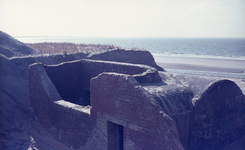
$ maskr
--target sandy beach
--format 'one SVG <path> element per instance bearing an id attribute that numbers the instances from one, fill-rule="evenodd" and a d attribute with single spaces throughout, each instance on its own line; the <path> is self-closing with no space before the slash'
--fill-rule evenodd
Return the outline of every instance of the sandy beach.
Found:
<path id="1" fill-rule="evenodd" d="M 245 70 L 245 60 L 236 59 L 216 58 L 212 58 L 194 57 L 190 57 L 166 56 L 154 56 L 155 60 L 159 66 L 163 67 L 163 68 L 168 70 L 169 69 L 189 70 L 204 71 L 222 72 L 233 73 L 243 73 Z"/>
<path id="2" fill-rule="evenodd" d="M 212 76 L 216 77 L 229 78 L 241 79 L 245 79 L 245 60 L 240 59 L 214 58 L 194 57 L 189 57 L 167 56 L 154 56 L 156 63 L 167 71 L 173 73 L 179 73 L 197 75 Z"/>
<path id="3" fill-rule="evenodd" d="M 245 93 L 245 60 L 232 59 L 210 58 L 185 57 L 165 56 L 154 56 L 156 63 L 163 68 L 168 72 L 173 73 L 193 75 L 197 75 L 215 77 L 222 79 L 226 78 L 227 79 L 234 81 L 241 89 L 244 95 Z"/>

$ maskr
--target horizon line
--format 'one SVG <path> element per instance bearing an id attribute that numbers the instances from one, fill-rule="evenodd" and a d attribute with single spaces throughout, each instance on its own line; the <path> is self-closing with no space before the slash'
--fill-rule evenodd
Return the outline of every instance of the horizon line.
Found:
<path id="1" fill-rule="evenodd" d="M 53 36 L 55 35 L 50 36 L 46 35 L 40 36 L 41 35 L 35 36 L 37 35 L 33 36 L 23 36 L 20 35 L 16 36 L 12 36 L 17 38 L 20 37 L 66 37 L 81 38 L 245 38 L 245 35 L 244 37 L 242 36 L 199 36 L 201 37 L 197 36 L 172 36 L 174 37 L 170 36 L 127 36 L 129 37 L 125 36 L 119 37 L 112 36 L 108 37 L 104 36 L 106 37 L 100 36 Z"/>

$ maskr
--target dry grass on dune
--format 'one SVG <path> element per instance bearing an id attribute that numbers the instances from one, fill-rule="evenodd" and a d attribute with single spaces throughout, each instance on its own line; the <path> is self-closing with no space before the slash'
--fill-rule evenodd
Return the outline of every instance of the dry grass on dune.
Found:
<path id="1" fill-rule="evenodd" d="M 120 48 L 112 45 L 108 45 L 92 44 L 83 44 L 65 43 L 57 43 L 49 42 L 45 42 L 43 43 L 26 43 L 27 45 L 37 51 L 38 53 L 43 54 L 48 54 L 65 53 L 82 53 L 99 52 L 104 52 L 109 51 L 112 49 Z"/>

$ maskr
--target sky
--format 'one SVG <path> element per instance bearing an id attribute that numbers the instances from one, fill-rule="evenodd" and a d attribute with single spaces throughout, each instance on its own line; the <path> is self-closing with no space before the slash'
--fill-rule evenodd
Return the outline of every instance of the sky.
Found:
<path id="1" fill-rule="evenodd" d="M 0 0 L 0 30 L 14 36 L 68 36 L 91 37 L 245 37 L 245 0 Z"/>

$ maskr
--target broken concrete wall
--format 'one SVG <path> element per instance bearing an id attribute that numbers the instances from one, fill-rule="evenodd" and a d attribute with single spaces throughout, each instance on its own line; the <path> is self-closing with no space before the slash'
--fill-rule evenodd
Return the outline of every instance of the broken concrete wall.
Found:
<path id="1" fill-rule="evenodd" d="M 90 79 L 98 75 L 103 72 L 113 72 L 129 74 L 134 76 L 141 81 L 148 82 L 156 82 L 161 80 L 156 69 L 148 66 L 142 65 L 134 65 L 126 63 L 121 63 L 104 61 L 86 60 L 80 60 L 78 61 L 74 61 L 51 66 L 45 66 L 47 73 L 50 78 L 63 99 L 71 102 L 85 106 L 90 104 Z"/>
<path id="2" fill-rule="evenodd" d="M 107 122 L 112 122 L 119 125 L 123 126 L 124 130 L 124 149 L 147 149 L 151 150 L 156 149 L 183 149 L 183 148 L 179 141 L 178 137 L 178 133 L 176 129 L 175 122 L 168 116 L 164 113 L 160 111 L 160 106 L 150 94 L 138 84 L 138 83 L 132 76 L 113 73 L 103 73 L 96 77 L 91 80 L 91 93 L 92 113 L 96 113 L 99 119 L 100 117 L 102 118 L 96 122 L 102 126 L 106 126 Z M 107 135 L 107 130 L 101 131 L 105 135 Z"/>
<path id="3" fill-rule="evenodd" d="M 60 55 L 37 56 L 39 55 L 31 56 L 25 56 L 33 52 L 28 53 L 22 52 L 23 46 L 17 44 L 13 39 L 8 42 L 9 48 L 3 48 L 9 50 L 12 46 L 19 54 L 20 52 L 22 57 L 15 57 L 21 55 L 16 53 L 12 53 L 7 54 L 1 51 L 0 58 L 0 97 L 1 101 L 0 110 L 0 126 L 1 128 L 0 133 L 3 135 L 0 144 L 0 148 L 4 148 L 19 149 L 25 147 L 22 149 L 28 149 L 30 139 L 29 135 L 29 121 L 28 119 L 30 114 L 29 109 L 30 106 L 29 101 L 28 69 L 29 65 L 34 63 L 39 62 L 49 65 L 52 65 L 64 62 L 87 58 L 88 54 L 83 54 L 83 53 L 64 55 L 58 54 Z M 137 55 L 134 55 L 134 59 L 138 57 Z M 88 96 L 88 92 L 86 89 L 85 92 Z M 11 45 L 11 41 L 15 43 Z M 140 58 L 144 60 L 148 58 Z M 19 143 L 26 143 L 24 144 L 17 144 Z M 18 49 L 18 45 L 20 46 Z"/>
<path id="4" fill-rule="evenodd" d="M 169 84 L 165 87 L 160 88 L 146 88 L 160 103 L 164 112 L 166 112 L 169 116 L 175 120 L 180 137 L 180 139 L 185 149 L 195 150 L 198 149 L 221 149 L 228 146 L 231 150 L 234 147 L 242 149 L 242 145 L 232 143 L 239 143 L 244 142 L 245 128 L 245 97 L 239 87 L 233 81 L 207 77 L 172 74 L 161 72 L 160 75 L 165 83 Z M 168 86 L 172 86 L 177 87 L 178 91 L 172 92 L 175 88 L 167 89 Z M 161 101 L 165 103 L 166 99 L 171 101 L 167 101 L 167 105 L 161 105 Z M 176 111 L 168 111 L 170 110 L 178 110 Z M 173 102 L 178 101 L 177 104 Z"/>
<path id="5" fill-rule="evenodd" d="M 169 149 L 183 149 L 178 139 L 178 133 L 176 129 L 174 121 L 165 114 L 160 112 L 160 108 L 157 102 L 150 96 L 148 92 L 141 88 L 137 81 L 130 75 L 104 73 L 94 78 L 91 82 L 91 89 L 92 111 L 90 106 L 85 107 L 61 100 L 59 100 L 59 95 L 52 83 L 46 72 L 44 65 L 40 64 L 35 64 L 30 67 L 30 99 L 33 113 L 32 122 L 32 135 L 35 140 L 39 141 L 36 146 L 40 148 L 66 149 L 70 148 L 77 149 L 108 149 L 110 141 L 108 137 L 108 121 L 114 123 L 121 125 L 123 128 L 123 146 L 127 149 L 141 149 L 147 147 L 147 149 L 155 149 L 158 147 L 166 147 Z"/>
<path id="6" fill-rule="evenodd" d="M 177 128 L 180 135 L 180 140 L 182 143 L 185 149 L 187 149 L 190 143 L 191 133 L 191 122 L 193 105 L 192 104 L 193 93 L 191 89 L 183 86 L 184 85 L 177 85 L 169 84 L 171 85 L 155 86 L 151 86 L 149 85 L 144 87 L 154 98 L 159 104 L 161 106 L 161 110 L 165 113 L 169 115 L 176 123 Z"/>
<path id="7" fill-rule="evenodd" d="M 70 149 L 84 149 L 85 145 L 92 142 L 89 141 L 95 126 L 95 117 L 91 116 L 90 113 L 91 107 L 89 106 L 86 107 L 78 105 L 62 100 L 52 103 L 50 108 L 48 112 L 49 115 L 47 117 L 50 121 L 50 126 L 43 126 L 43 120 L 38 119 L 32 121 L 32 130 L 31 128 L 32 137 L 37 141 L 39 141 L 35 147 L 41 149 L 48 149 L 51 147 L 55 149 L 63 150 Z"/>
<path id="8" fill-rule="evenodd" d="M 99 60 L 111 61 L 122 62 L 130 63 L 135 64 L 142 64 L 150 66 L 155 68 L 160 71 L 165 71 L 165 70 L 157 65 L 152 55 L 149 51 L 139 50 L 132 50 L 118 49 L 116 50 L 109 51 L 102 53 L 90 53 L 92 54 L 88 55 L 88 59 Z"/>
<path id="9" fill-rule="evenodd" d="M 227 80 L 221 80 L 212 84 L 204 91 L 199 100 L 196 101 L 193 112 L 194 116 L 193 115 L 192 134 L 191 149 L 211 149 L 209 150 L 220 149 L 226 145 L 228 145 L 240 140 L 245 134 L 245 98 L 240 89 L 234 82 Z"/>
<path id="10" fill-rule="evenodd" d="M 88 58 L 89 54 L 79 53 L 66 55 L 62 54 L 52 55 L 38 55 L 36 51 L 27 46 L 23 43 L 15 39 L 4 32 L 0 31 L 0 98 L 1 102 L 0 109 L 0 132 L 1 136 L 0 141 L 0 149 L 10 149 L 15 150 L 24 149 L 28 149 L 30 141 L 30 127 L 29 120 L 30 114 L 29 110 L 30 106 L 29 101 L 28 69 L 29 65 L 37 62 L 41 62 L 45 64 L 51 65 L 69 61 Z M 138 52 L 134 53 L 132 50 L 129 56 L 132 56 L 130 62 L 134 61 L 136 64 L 140 64 L 140 60 L 145 60 L 152 59 L 152 55 L 138 55 Z M 123 50 L 120 50 L 122 55 L 121 56 L 121 61 L 127 54 L 123 54 Z M 104 55 L 102 53 L 103 57 L 99 58 L 98 57 L 95 59 L 103 59 Z M 151 54 L 146 51 L 141 53 L 146 53 Z M 142 56 L 147 58 L 137 58 Z M 129 61 L 128 59 L 123 62 Z M 117 52 L 117 49 L 113 50 Z M 147 61 L 144 62 L 147 64 Z"/>
<path id="11" fill-rule="evenodd" d="M 31 122 L 32 127 L 31 132 L 32 137 L 39 142 L 35 145 L 37 148 L 44 149 L 50 148 L 59 149 L 67 149 L 72 147 L 78 149 L 86 143 L 86 136 L 90 136 L 90 132 L 92 127 L 93 127 L 93 123 L 91 122 L 90 111 L 91 108 L 73 104 L 68 102 L 62 101 L 60 96 L 52 82 L 48 76 L 44 68 L 43 64 L 35 64 L 30 67 L 29 75 L 30 73 L 30 101 L 32 113 Z"/>
<path id="12" fill-rule="evenodd" d="M 244 96 L 238 86 L 233 81 L 198 77 L 189 77 L 181 75 L 172 76 L 171 78 L 167 78 L 170 74 L 165 73 L 161 74 L 163 81 L 161 84 L 157 83 L 143 84 L 144 90 L 138 83 L 134 76 L 112 73 L 103 73 L 98 76 L 95 75 L 101 72 L 117 71 L 123 73 L 131 68 L 139 67 L 139 72 L 134 68 L 132 74 L 141 72 L 142 66 L 134 66 L 119 63 L 83 60 L 52 66 L 42 66 L 44 71 L 56 68 L 64 68 L 57 72 L 57 75 L 63 75 L 62 70 L 66 70 L 68 75 L 74 72 L 79 72 L 78 68 L 84 68 L 80 70 L 86 70 L 87 75 L 82 71 L 75 77 L 69 79 L 74 79 L 85 76 L 89 77 L 88 80 L 95 76 L 91 82 L 91 98 L 92 108 L 90 116 L 80 111 L 82 117 L 94 127 L 83 132 L 86 135 L 90 135 L 83 139 L 81 143 L 75 141 L 69 142 L 69 137 L 63 136 L 66 141 L 61 141 L 62 143 L 76 148 L 81 147 L 88 149 L 92 148 L 97 149 L 105 149 L 116 146 L 110 143 L 111 139 L 110 133 L 119 134 L 109 130 L 109 126 L 115 126 L 112 128 L 122 128 L 123 136 L 123 147 L 129 149 L 140 149 L 141 144 L 149 149 L 158 147 L 149 146 L 151 142 L 160 147 L 168 146 L 170 142 L 178 142 L 178 133 L 180 134 L 180 139 L 185 149 L 200 149 L 201 147 L 221 149 L 235 143 L 240 143 L 244 135 Z M 55 103 L 55 106 L 52 102 L 47 104 L 52 108 L 49 114 L 44 114 L 54 118 L 49 120 L 54 120 L 55 123 L 46 120 L 46 124 L 52 124 L 50 127 L 54 126 L 53 124 L 63 124 L 58 114 L 63 112 L 72 113 L 66 110 L 67 107 L 60 107 L 61 103 Z M 177 134 L 169 135 L 163 135 L 171 130 L 176 130 L 174 122 L 170 123 L 173 128 L 169 129 L 167 126 L 162 129 L 158 127 L 163 127 L 165 123 L 158 118 L 160 110 L 165 119 L 169 119 L 176 122 L 178 131 Z M 48 130 L 46 134 L 51 134 L 51 137 L 57 141 L 60 136 L 59 130 L 64 130 L 58 125 L 56 129 Z M 76 135 L 72 130 L 63 132 L 80 139 L 80 135 Z M 164 137 L 170 137 L 175 140 L 164 143 Z M 148 68 L 143 68 L 143 76 L 147 74 Z M 71 118 L 67 117 L 66 123 L 72 122 Z M 202 116 L 207 116 L 208 124 Z M 103 70 L 97 69 L 105 67 L 110 69 Z M 236 124 L 236 126 L 226 126 L 230 124 Z M 77 105 L 72 108 L 79 107 L 83 108 Z M 209 116 L 205 113 L 212 113 Z M 207 112 L 205 108 L 210 108 Z M 224 119 L 228 117 L 228 122 Z M 216 128 L 218 124 L 221 128 Z M 65 86 L 72 82 L 69 81 Z M 78 84 L 81 82 L 73 82 Z M 85 123 L 83 126 L 89 125 Z M 38 128 L 42 128 L 41 124 Z M 98 144 L 94 144 L 95 140 Z M 181 144 L 178 148 L 182 148 Z M 45 75 L 50 75 L 50 72 Z M 172 143 L 170 145 L 177 145 Z M 62 82 L 62 80 L 56 82 Z M 77 126 L 71 125 L 77 128 Z"/>
<path id="13" fill-rule="evenodd" d="M 234 82 L 227 80 L 221 80 L 202 77 L 192 77 L 181 75 L 173 76 L 167 73 L 160 73 L 164 82 L 143 83 L 142 82 L 140 86 L 134 76 L 145 76 L 151 68 L 142 66 L 137 66 L 112 62 L 106 62 L 87 60 L 82 60 L 50 66 L 46 66 L 39 64 L 31 66 L 33 68 L 38 67 L 43 68 L 34 70 L 33 77 L 29 77 L 46 89 L 33 95 L 38 95 L 43 92 L 47 92 L 46 96 L 47 103 L 38 104 L 38 101 L 33 104 L 40 112 L 39 116 L 34 113 L 49 128 L 53 129 L 45 130 L 46 134 L 54 140 L 77 149 L 81 147 L 85 149 L 96 148 L 105 149 L 116 146 L 112 144 L 110 133 L 119 134 L 109 130 L 109 126 L 120 129 L 123 134 L 123 147 L 129 149 L 140 149 L 139 144 L 151 150 L 152 146 L 146 147 L 152 143 L 159 147 L 168 145 L 169 141 L 160 145 L 156 144 L 167 139 L 162 138 L 167 136 L 177 140 L 180 133 L 180 139 L 185 149 L 199 149 L 202 147 L 220 149 L 233 143 L 242 143 L 240 141 L 244 135 L 244 96 L 239 88 Z M 54 90 L 56 86 L 45 88 L 45 85 L 52 85 L 53 80 L 59 84 L 66 80 L 62 86 L 72 88 L 81 85 L 90 88 L 88 81 L 93 77 L 91 84 L 91 97 L 92 109 L 89 115 L 83 111 L 78 111 L 74 108 L 80 108 L 86 110 L 84 107 L 66 102 L 52 103 L 60 97 L 49 94 L 59 92 Z M 94 126 L 86 130 L 80 129 L 85 136 L 84 139 L 72 130 L 66 130 L 65 126 L 71 122 L 72 128 L 80 128 L 73 123 L 73 117 L 65 116 L 73 112 L 81 114 L 86 123 L 80 122 L 83 127 L 91 125 Z M 155 113 L 160 111 L 165 113 L 175 121 L 177 125 L 176 137 L 172 135 L 162 135 L 167 132 L 168 127 L 160 128 L 165 123 L 158 119 Z M 120 73 L 125 73 L 132 74 L 132 76 L 113 73 L 103 73 L 97 76 L 100 72 L 108 72 L 111 71 L 116 71 Z M 72 137 L 63 135 L 63 142 L 60 137 L 63 130 L 62 134 L 73 135 L 75 141 L 69 142 Z M 213 113 L 207 117 L 208 122 L 203 123 L 203 117 L 208 115 L 204 113 Z M 37 108 L 43 105 L 48 105 L 45 107 L 46 111 L 42 112 L 42 110 Z M 33 88 L 34 92 L 39 92 L 42 88 L 37 89 Z M 65 107 L 64 104 L 75 105 L 72 107 Z M 35 72 L 41 80 L 35 79 Z M 43 129 L 42 124 L 35 126 Z M 226 126 L 230 123 L 237 126 Z M 64 74 L 63 80 L 58 80 L 60 75 L 61 79 Z M 172 124 L 173 130 L 175 129 L 175 124 Z M 82 142 L 75 142 L 80 138 Z M 225 119 L 228 114 L 228 121 Z M 207 112 L 205 108 L 210 108 Z M 98 144 L 94 145 L 95 140 Z M 65 117 L 66 121 L 61 119 Z M 216 129 L 218 124 L 220 128 Z M 34 99 L 38 100 L 39 96 Z M 70 83 L 72 87 L 68 87 Z M 225 137 L 231 137 L 230 139 Z"/>

